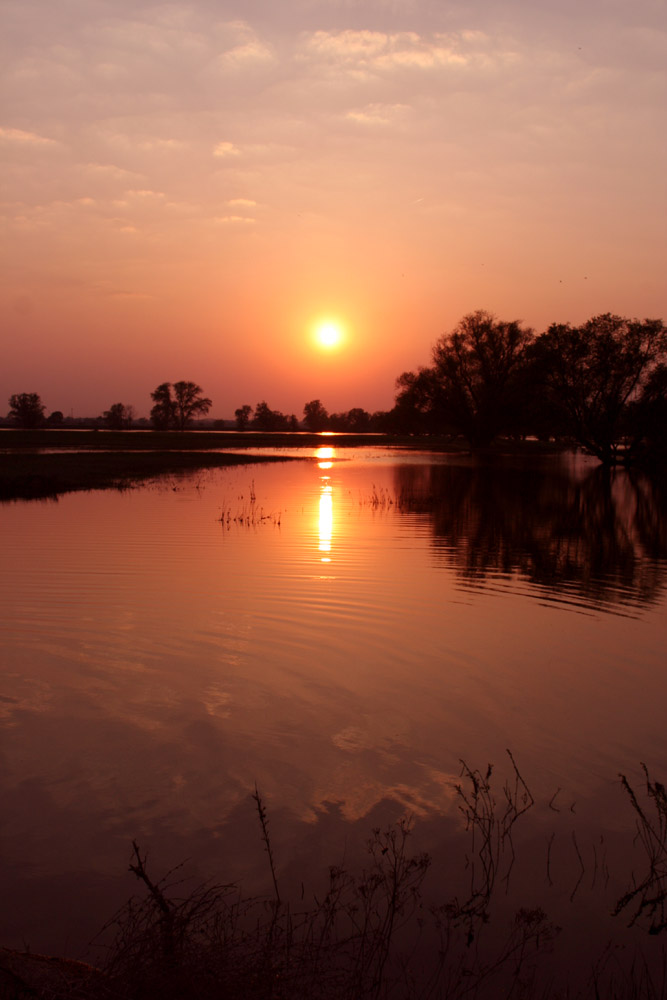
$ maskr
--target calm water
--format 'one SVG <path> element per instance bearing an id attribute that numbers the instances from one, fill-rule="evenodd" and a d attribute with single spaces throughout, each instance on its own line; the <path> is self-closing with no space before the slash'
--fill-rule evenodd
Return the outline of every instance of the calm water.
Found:
<path id="1" fill-rule="evenodd" d="M 3 544 L 0 607 L 2 643 L 0 789 L 2 793 L 0 943 L 76 953 L 134 888 L 126 872 L 131 838 L 148 847 L 157 871 L 186 858 L 193 874 L 243 880 L 250 891 L 270 891 L 250 793 L 256 782 L 266 800 L 281 878 L 296 883 L 353 852 L 372 826 L 409 812 L 417 817 L 416 835 L 436 854 L 459 817 L 455 790 L 462 758 L 473 767 L 507 769 L 509 747 L 537 801 L 529 836 L 543 845 L 553 826 L 564 845 L 576 829 L 582 853 L 602 835 L 611 843 L 632 828 L 633 818 L 618 782 L 619 771 L 637 781 L 642 760 L 656 778 L 667 779 L 667 598 L 667 531 L 664 499 L 646 479 L 604 474 L 585 459 L 550 459 L 527 466 L 511 460 L 484 469 L 451 457 L 374 451 L 321 453 L 310 461 L 209 472 L 122 492 L 70 494 L 55 502 L 12 503 L 0 507 Z"/>

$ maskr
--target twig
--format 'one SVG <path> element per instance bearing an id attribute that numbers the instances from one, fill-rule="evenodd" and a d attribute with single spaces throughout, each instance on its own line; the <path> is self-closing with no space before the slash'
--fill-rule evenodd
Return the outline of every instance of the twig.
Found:
<path id="1" fill-rule="evenodd" d="M 252 796 L 257 805 L 258 813 L 262 830 L 262 838 L 264 842 L 266 851 L 268 855 L 271 873 L 275 894 L 277 906 L 281 906 L 281 899 L 277 881 L 272 849 L 268 832 L 268 818 L 256 784 L 255 785 L 255 790 Z"/>

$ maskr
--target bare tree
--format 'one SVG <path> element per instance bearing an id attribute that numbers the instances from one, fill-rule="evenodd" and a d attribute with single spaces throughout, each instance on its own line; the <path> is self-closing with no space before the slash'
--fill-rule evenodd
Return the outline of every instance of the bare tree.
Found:
<path id="1" fill-rule="evenodd" d="M 194 382 L 186 381 L 179 381 L 173 384 L 168 382 L 162 383 L 150 394 L 155 404 L 151 411 L 151 419 L 156 429 L 164 429 L 175 428 L 181 430 L 186 428 L 195 415 L 208 413 L 212 405 L 211 399 L 203 396 L 201 387 Z"/>
<path id="2" fill-rule="evenodd" d="M 211 399 L 203 396 L 201 387 L 194 382 L 186 381 L 180 381 L 173 384 L 174 396 L 176 428 L 184 430 L 195 415 L 204 415 L 209 412 L 212 405 Z"/>

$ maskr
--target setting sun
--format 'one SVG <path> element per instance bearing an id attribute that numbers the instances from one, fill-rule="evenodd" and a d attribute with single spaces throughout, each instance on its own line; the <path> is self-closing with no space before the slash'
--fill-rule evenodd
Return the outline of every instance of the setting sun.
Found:
<path id="1" fill-rule="evenodd" d="M 343 331 L 341 325 L 335 321 L 328 320 L 318 323 L 315 329 L 315 337 L 317 345 L 321 348 L 326 349 L 334 349 L 340 347 L 343 341 Z"/>

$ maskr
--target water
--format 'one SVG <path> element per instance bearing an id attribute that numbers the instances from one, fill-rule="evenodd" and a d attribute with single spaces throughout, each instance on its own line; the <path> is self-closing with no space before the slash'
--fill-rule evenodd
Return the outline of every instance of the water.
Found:
<path id="1" fill-rule="evenodd" d="M 375 449 L 341 452 L 331 448 L 304 462 L 225 469 L 157 482 L 132 491 L 64 495 L 58 502 L 7 503 L 0 511 L 3 538 L 0 613 L 2 639 L 0 787 L 2 791 L 0 944 L 80 955 L 93 934 L 135 888 L 126 872 L 132 837 L 148 848 L 157 871 L 188 858 L 189 874 L 242 880 L 249 891 L 271 892 L 251 794 L 256 782 L 268 807 L 280 878 L 294 887 L 354 853 L 372 828 L 408 812 L 416 817 L 415 838 L 435 854 L 461 826 L 456 790 L 462 763 L 510 774 L 509 748 L 536 800 L 526 840 L 538 844 L 541 892 L 569 899 L 578 872 L 572 833 L 585 856 L 586 886 L 596 882 L 599 836 L 627 853 L 634 817 L 618 781 L 619 771 L 641 784 L 640 760 L 657 779 L 667 777 L 667 674 L 665 670 L 667 551 L 664 498 L 648 480 L 621 472 L 606 476 L 585 458 L 506 459 L 484 469 L 463 458 Z M 546 878 L 546 845 L 556 829 L 558 838 Z M 621 871 L 605 889 L 624 888 Z"/>

